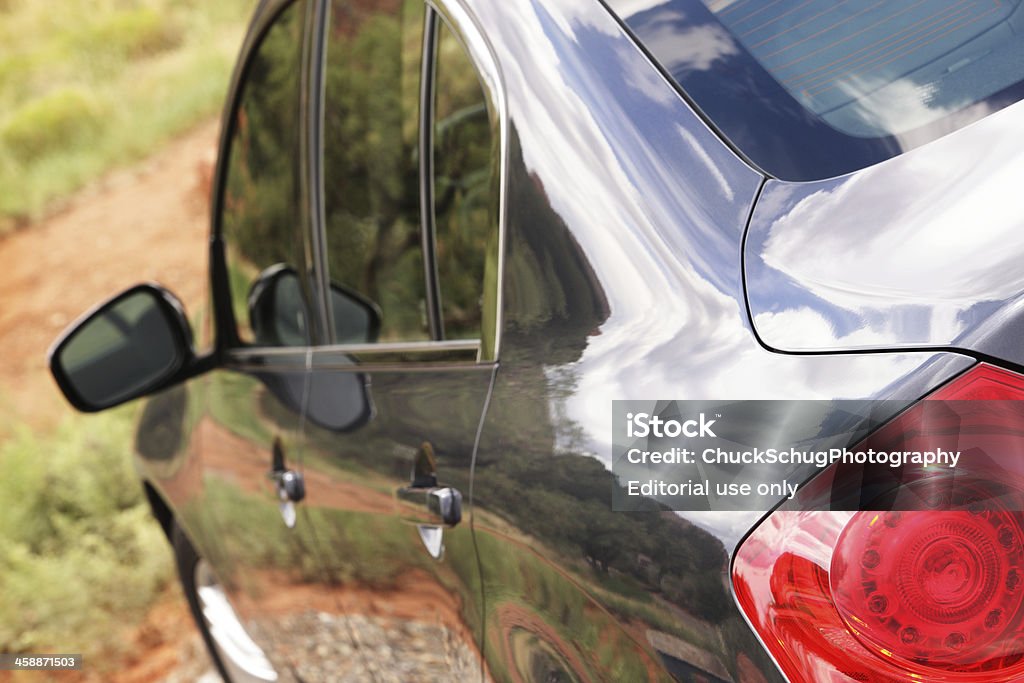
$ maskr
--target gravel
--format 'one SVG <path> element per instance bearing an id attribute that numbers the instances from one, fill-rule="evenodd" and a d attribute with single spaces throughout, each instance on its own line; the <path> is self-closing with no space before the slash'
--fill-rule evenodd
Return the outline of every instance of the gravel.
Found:
<path id="1" fill-rule="evenodd" d="M 303 683 L 350 682 L 403 683 L 419 680 L 423 683 L 480 680 L 480 663 L 478 654 L 449 629 L 434 624 L 360 615 L 335 615 L 311 610 L 300 614 L 254 624 L 249 628 L 257 641 L 263 643 L 271 642 L 270 633 L 276 633 L 277 640 L 266 654 L 274 664 L 282 683 Z"/>

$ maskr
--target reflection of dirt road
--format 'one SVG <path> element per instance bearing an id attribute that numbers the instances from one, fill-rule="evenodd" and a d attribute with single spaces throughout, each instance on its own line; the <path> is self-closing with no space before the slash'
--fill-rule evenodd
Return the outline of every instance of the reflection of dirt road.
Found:
<path id="1" fill-rule="evenodd" d="M 41 429 L 51 426 L 72 411 L 59 395 L 45 367 L 45 351 L 59 331 L 94 303 L 142 280 L 156 280 L 172 288 L 192 311 L 206 288 L 207 191 L 219 124 L 208 121 L 135 168 L 116 173 L 83 192 L 55 214 L 0 241 L 0 401 L 0 437 L 19 420 Z M 195 681 L 208 665 L 179 590 L 174 587 L 151 611 L 142 624 L 131 627 L 125 637 L 135 650 L 133 661 L 122 662 L 122 671 L 100 677 L 94 672 L 84 680 L 110 680 L 120 683 L 151 681 Z"/>
<path id="2" fill-rule="evenodd" d="M 518 629 L 535 637 L 541 642 L 552 648 L 567 667 L 578 676 L 585 678 L 587 670 L 575 649 L 568 643 L 563 640 L 558 631 L 538 616 L 522 606 L 512 603 L 503 603 L 495 609 L 497 622 L 500 623 L 502 644 L 506 661 L 520 665 L 528 671 L 520 671 L 512 667 L 509 672 L 516 683 L 527 683 L 522 675 L 529 675 L 529 662 L 518 662 L 516 656 L 516 649 L 513 643 L 514 633 Z"/>

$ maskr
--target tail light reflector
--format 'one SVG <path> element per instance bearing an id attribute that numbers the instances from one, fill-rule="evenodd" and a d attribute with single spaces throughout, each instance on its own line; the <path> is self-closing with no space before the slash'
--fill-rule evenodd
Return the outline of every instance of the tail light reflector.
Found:
<path id="1" fill-rule="evenodd" d="M 933 393 L 873 434 L 855 450 L 925 450 L 954 447 L 963 454 L 957 470 L 886 473 L 896 488 L 853 512 L 835 512 L 827 502 L 836 490 L 866 487 L 870 474 L 833 468 L 820 474 L 800 496 L 774 511 L 739 545 L 731 572 L 738 603 L 786 675 L 793 681 L 937 681 L 998 683 L 1024 680 L 1024 402 L 1024 380 L 1022 376 L 981 363 Z"/>

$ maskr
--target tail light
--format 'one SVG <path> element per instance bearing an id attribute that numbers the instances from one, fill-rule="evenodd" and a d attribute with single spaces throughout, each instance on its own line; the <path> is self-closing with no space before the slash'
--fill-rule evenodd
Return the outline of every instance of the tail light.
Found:
<path id="1" fill-rule="evenodd" d="M 926 450 L 954 447 L 962 453 L 957 469 L 873 473 L 832 467 L 814 479 L 799 496 L 773 512 L 741 543 L 731 571 L 738 603 L 785 674 L 793 681 L 937 681 L 998 683 L 1024 680 L 1024 377 L 981 363 L 908 409 L 868 438 L 857 450 Z M 842 496 L 861 496 L 859 504 L 835 511 Z M 862 502 L 869 489 L 872 502 Z"/>

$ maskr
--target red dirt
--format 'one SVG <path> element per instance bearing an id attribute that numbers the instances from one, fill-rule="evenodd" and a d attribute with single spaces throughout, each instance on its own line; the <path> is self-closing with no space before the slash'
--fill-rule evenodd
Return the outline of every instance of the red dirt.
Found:
<path id="1" fill-rule="evenodd" d="M 505 661 L 515 662 L 513 645 L 511 640 L 514 629 L 522 629 L 537 636 L 539 640 L 554 648 L 575 674 L 583 677 L 587 671 L 579 654 L 571 644 L 564 641 L 556 630 L 536 615 L 520 605 L 512 603 L 499 604 L 495 611 L 496 622 L 500 624 L 500 633 Z M 512 667 L 509 672 L 516 683 L 526 683 L 521 672 Z"/>

